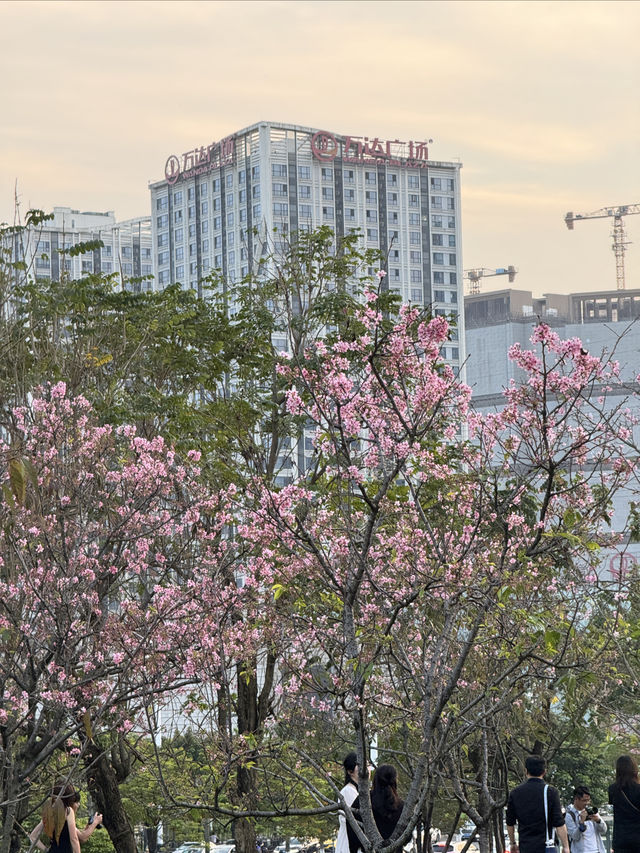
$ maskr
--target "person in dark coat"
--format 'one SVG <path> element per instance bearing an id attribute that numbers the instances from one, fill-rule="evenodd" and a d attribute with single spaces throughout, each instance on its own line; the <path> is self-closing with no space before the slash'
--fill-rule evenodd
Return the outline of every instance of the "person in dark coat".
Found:
<path id="1" fill-rule="evenodd" d="M 529 755 L 525 761 L 527 781 L 511 791 L 507 804 L 506 821 L 510 842 L 510 853 L 545 853 L 547 838 L 552 837 L 555 830 L 561 842 L 563 853 L 569 853 L 568 836 L 558 790 L 551 786 L 546 787 L 548 822 L 545 821 L 545 784 L 543 777 L 546 771 L 546 760 L 539 756 Z M 515 842 L 515 826 L 517 822 L 519 841 Z"/>
<path id="2" fill-rule="evenodd" d="M 376 825 L 384 841 L 388 841 L 392 834 L 398 822 L 405 802 L 399 798 L 397 791 L 397 771 L 392 765 L 382 764 L 376 769 L 370 796 L 373 814 Z M 348 823 L 347 828 L 350 853 L 356 853 L 360 847 L 360 842 L 353 828 Z M 356 817 L 360 818 L 359 805 L 359 797 L 357 797 L 351 807 Z"/>
<path id="3" fill-rule="evenodd" d="M 616 780 L 609 788 L 609 802 L 613 807 L 613 831 L 612 846 L 615 853 L 640 853 L 640 784 L 638 778 L 638 765 L 631 755 L 623 755 L 618 758 L 616 764 Z"/>

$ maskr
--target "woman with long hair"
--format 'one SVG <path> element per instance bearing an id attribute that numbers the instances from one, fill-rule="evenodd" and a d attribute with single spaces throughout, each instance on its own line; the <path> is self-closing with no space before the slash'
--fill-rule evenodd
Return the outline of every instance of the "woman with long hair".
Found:
<path id="1" fill-rule="evenodd" d="M 634 758 L 629 755 L 622 755 L 616 761 L 616 781 L 609 786 L 609 802 L 613 807 L 613 828 L 612 847 L 615 853 L 640 853 L 640 783 L 638 779 L 638 766 Z"/>
<path id="2" fill-rule="evenodd" d="M 344 785 L 340 792 L 341 796 L 347 805 L 351 806 L 357 797 L 357 775 L 358 769 L 357 760 L 357 756 L 355 752 L 350 752 L 345 757 L 343 762 L 344 772 Z M 339 829 L 335 849 L 335 853 L 349 853 L 349 844 L 347 830 L 347 821 L 343 811 L 339 812 Z"/>
<path id="3" fill-rule="evenodd" d="M 41 820 L 29 836 L 32 845 L 36 845 L 39 850 L 51 853 L 80 853 L 80 844 L 86 841 L 102 822 L 103 816 L 99 814 L 94 815 L 92 819 L 83 830 L 77 828 L 75 819 L 80 800 L 80 796 L 71 783 L 61 783 L 54 786 L 51 796 L 44 805 Z M 40 839 L 43 831 L 52 840 L 48 849 Z"/>
<path id="4" fill-rule="evenodd" d="M 370 796 L 373 814 L 376 825 L 384 841 L 386 841 L 391 837 L 400 817 L 405 802 L 399 798 L 397 791 L 397 771 L 393 765 L 383 764 L 378 766 L 375 772 Z M 360 843 L 356 834 L 351 827 L 347 825 L 350 853 L 357 853 Z M 355 799 L 351 809 L 359 814 L 359 798 Z"/>

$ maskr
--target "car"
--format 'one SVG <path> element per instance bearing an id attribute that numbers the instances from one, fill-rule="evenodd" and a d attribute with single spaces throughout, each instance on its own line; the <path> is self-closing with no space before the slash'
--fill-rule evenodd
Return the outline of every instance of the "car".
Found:
<path id="1" fill-rule="evenodd" d="M 460 853 L 467 846 L 467 841 L 452 841 L 447 847 L 444 841 L 436 843 L 432 847 L 433 853 Z M 467 849 L 467 853 L 479 853 L 479 848 L 476 842 L 472 842 Z"/>

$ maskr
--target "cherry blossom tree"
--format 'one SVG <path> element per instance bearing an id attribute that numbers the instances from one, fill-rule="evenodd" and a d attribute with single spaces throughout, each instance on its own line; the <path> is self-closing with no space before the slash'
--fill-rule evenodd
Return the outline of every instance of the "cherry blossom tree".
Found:
<path id="1" fill-rule="evenodd" d="M 3 498 L 0 508 L 0 631 L 2 635 L 0 705 L 3 758 L 2 789 L 2 851 L 16 850 L 19 842 L 16 825 L 24 816 L 30 783 L 61 752 L 67 755 L 66 773 L 87 767 L 90 791 L 120 852 L 135 850 L 132 831 L 117 795 L 117 780 L 104 761 L 103 734 L 111 732 L 116 736 L 143 724 L 143 713 L 165 692 L 196 681 L 197 657 L 205 642 L 199 631 L 199 616 L 204 598 L 215 611 L 220 632 L 236 586 L 227 583 L 233 564 L 230 540 L 221 533 L 229 518 L 224 509 L 225 494 L 211 496 L 199 483 L 198 451 L 181 461 L 161 438 L 150 440 L 139 437 L 133 427 L 100 426 L 84 397 L 68 398 L 64 383 L 58 383 L 15 411 L 16 433 L 0 444 Z M 211 595 L 221 577 L 229 594 Z M 51 780 L 39 784 L 45 794 Z"/>

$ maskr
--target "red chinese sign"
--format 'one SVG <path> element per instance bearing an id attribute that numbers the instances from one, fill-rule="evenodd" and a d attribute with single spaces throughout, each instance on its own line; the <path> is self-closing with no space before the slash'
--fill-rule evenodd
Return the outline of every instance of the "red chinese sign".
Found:
<path id="1" fill-rule="evenodd" d="M 383 140 L 379 138 L 359 137 L 351 136 L 337 137 L 327 131 L 318 131 L 312 136 L 311 145 L 313 156 L 319 161 L 330 162 L 339 156 L 344 163 L 365 164 L 383 164 L 391 166 L 405 166 L 423 168 L 428 165 L 428 144 L 434 140 L 405 142 L 398 140 Z"/>
<path id="2" fill-rule="evenodd" d="M 222 140 L 184 153 L 179 157 L 175 155 L 169 155 L 165 165 L 165 178 L 170 185 L 174 184 L 179 180 L 183 180 L 199 175 L 206 174 L 216 168 L 233 164 L 235 160 L 235 136 L 228 136 Z"/>

